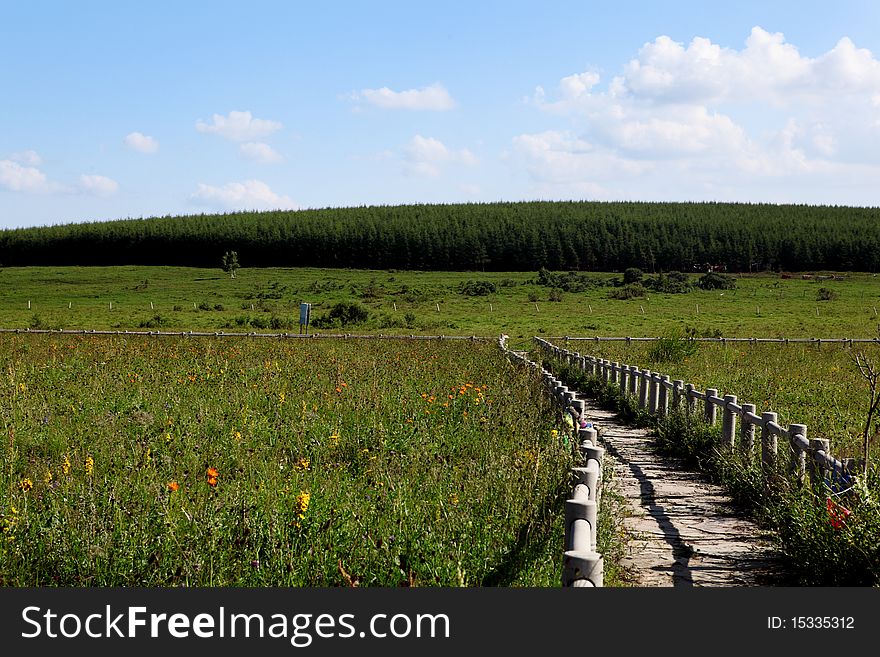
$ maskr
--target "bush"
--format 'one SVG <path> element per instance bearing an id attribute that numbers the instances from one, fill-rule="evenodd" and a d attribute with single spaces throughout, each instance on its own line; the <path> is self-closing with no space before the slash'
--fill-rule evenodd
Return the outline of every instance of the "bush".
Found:
<path id="1" fill-rule="evenodd" d="M 835 300 L 840 296 L 837 292 L 827 288 L 823 287 L 817 291 L 816 300 L 819 301 L 830 301 Z"/>
<path id="2" fill-rule="evenodd" d="M 641 269 L 633 267 L 625 269 L 623 277 L 623 284 L 626 285 L 642 282 L 644 275 Z"/>
<path id="3" fill-rule="evenodd" d="M 553 302 L 562 302 L 562 291 L 557 288 L 551 288 L 548 298 L 548 301 Z"/>
<path id="4" fill-rule="evenodd" d="M 139 322 L 139 328 L 156 328 L 161 327 L 166 320 L 159 314 L 157 314 L 152 317 L 148 319 Z"/>
<path id="5" fill-rule="evenodd" d="M 490 281 L 470 281 L 462 282 L 459 286 L 459 292 L 464 295 L 471 296 L 486 296 L 497 292 L 497 288 L 495 284 Z"/>
<path id="6" fill-rule="evenodd" d="M 699 344 L 692 339 L 685 337 L 684 333 L 678 329 L 673 329 L 660 338 L 652 344 L 648 351 L 648 357 L 653 361 L 659 363 L 680 363 L 697 352 L 699 348 Z"/>
<path id="7" fill-rule="evenodd" d="M 735 277 L 714 272 L 709 272 L 698 279 L 697 285 L 702 289 L 707 290 L 730 290 L 736 288 L 736 281 Z"/>
<path id="8" fill-rule="evenodd" d="M 618 288 L 614 289 L 609 292 L 609 298 L 623 300 L 625 300 L 644 297 L 646 293 L 645 287 L 640 283 L 631 283 Z"/>
<path id="9" fill-rule="evenodd" d="M 672 294 L 683 294 L 691 291 L 693 286 L 691 280 L 686 274 L 677 271 L 673 271 L 666 274 L 662 272 L 655 277 L 649 279 L 644 282 L 646 286 L 657 292 Z"/>
<path id="10" fill-rule="evenodd" d="M 313 320 L 312 325 L 319 328 L 334 328 L 362 324 L 369 319 L 369 310 L 361 304 L 357 302 L 350 302 L 346 301 L 335 304 L 327 314 Z"/>

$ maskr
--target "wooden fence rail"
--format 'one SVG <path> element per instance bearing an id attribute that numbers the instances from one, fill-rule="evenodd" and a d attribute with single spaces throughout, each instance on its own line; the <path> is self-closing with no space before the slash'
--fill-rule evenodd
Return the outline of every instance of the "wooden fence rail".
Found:
<path id="1" fill-rule="evenodd" d="M 757 344 L 761 343 L 782 344 L 836 344 L 851 345 L 855 343 L 869 343 L 880 344 L 880 337 L 874 338 L 750 338 L 724 337 L 692 337 L 694 338 L 683 338 L 690 341 L 724 344 L 730 343 L 734 344 L 741 343 Z M 661 340 L 661 337 L 630 337 L 608 336 L 594 336 L 586 337 L 559 336 L 546 338 L 556 342 L 563 341 L 567 343 L 580 341 L 601 342 L 605 341 L 612 342 L 648 342 Z"/>
<path id="2" fill-rule="evenodd" d="M 534 337 L 535 344 L 549 356 L 610 384 L 617 384 L 622 392 L 637 399 L 639 407 L 654 415 L 663 416 L 676 407 L 692 415 L 700 413 L 707 424 L 716 425 L 721 412 L 721 442 L 728 447 L 735 450 L 739 437 L 739 449 L 745 458 L 754 459 L 756 429 L 760 428 L 761 466 L 768 475 L 785 466 L 789 474 L 802 482 L 807 474 L 814 485 L 825 480 L 838 485 L 846 484 L 856 464 L 854 459 L 838 460 L 830 455 L 830 442 L 825 439 L 808 439 L 806 425 L 792 423 L 786 427 L 779 424 L 777 414 L 772 412 L 757 413 L 755 404 L 740 403 L 734 394 L 721 395 L 717 389 L 709 388 L 701 392 L 693 385 L 650 370 L 581 354 L 559 347 L 540 337 Z M 779 437 L 789 446 L 787 465 L 779 453 Z"/>
<path id="3" fill-rule="evenodd" d="M 472 335 L 438 335 L 396 334 L 334 334 L 313 333 L 309 334 L 287 333 L 228 332 L 220 331 L 203 332 L 191 331 L 143 331 L 121 330 L 67 329 L 6 329 L 0 328 L 0 333 L 27 334 L 82 335 L 100 335 L 188 337 L 251 337 L 289 339 L 394 339 L 421 340 L 456 340 L 487 341 L 495 338 Z"/>
<path id="4" fill-rule="evenodd" d="M 545 393 L 556 405 L 560 415 L 560 426 L 576 440 L 577 455 L 581 465 L 573 468 L 571 473 L 572 495 L 565 503 L 565 532 L 563 550 L 563 563 L 562 586 L 567 587 L 603 587 L 603 557 L 597 550 L 598 513 L 601 494 L 601 478 L 604 449 L 598 445 L 598 432 L 586 420 L 584 400 L 578 398 L 578 394 L 566 386 L 550 372 L 527 358 L 524 353 L 508 350 L 505 336 L 501 335 L 499 345 L 512 361 L 537 369 L 541 372 Z"/>

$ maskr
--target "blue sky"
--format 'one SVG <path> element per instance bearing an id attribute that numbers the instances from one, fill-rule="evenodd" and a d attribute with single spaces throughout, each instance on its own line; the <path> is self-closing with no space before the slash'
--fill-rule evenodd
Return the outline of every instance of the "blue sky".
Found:
<path id="1" fill-rule="evenodd" d="M 411 203 L 548 199 L 783 202 L 878 206 L 880 197 L 880 2 L 476 2 L 161 2 L 0 2 L 0 227 L 235 210 Z"/>

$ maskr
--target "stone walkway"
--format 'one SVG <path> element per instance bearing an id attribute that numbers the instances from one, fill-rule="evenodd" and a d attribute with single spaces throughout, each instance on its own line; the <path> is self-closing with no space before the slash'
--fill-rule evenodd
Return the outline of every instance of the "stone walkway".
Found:
<path id="1" fill-rule="evenodd" d="M 731 587 L 778 585 L 782 583 L 782 568 L 767 534 L 734 507 L 729 497 L 717 486 L 709 483 L 698 473 L 684 470 L 676 460 L 657 454 L 647 430 L 627 427 L 618 422 L 614 413 L 600 408 L 592 400 L 587 400 L 586 412 L 600 431 L 600 437 L 613 464 L 613 481 L 605 483 L 629 500 L 633 514 L 624 521 L 624 526 L 632 536 L 629 546 L 630 553 L 623 565 L 637 575 L 636 585 L 646 587 L 678 586 Z"/>

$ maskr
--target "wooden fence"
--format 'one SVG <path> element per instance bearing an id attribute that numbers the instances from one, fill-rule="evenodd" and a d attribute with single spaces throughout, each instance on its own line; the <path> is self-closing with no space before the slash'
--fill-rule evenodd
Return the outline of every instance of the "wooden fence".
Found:
<path id="1" fill-rule="evenodd" d="M 752 459 L 756 447 L 756 433 L 760 430 L 761 464 L 765 474 L 775 473 L 786 465 L 779 451 L 779 438 L 788 444 L 787 472 L 801 482 L 808 473 L 813 484 L 829 480 L 838 486 L 849 482 L 849 474 L 856 465 L 853 458 L 843 462 L 830 456 L 830 442 L 826 439 L 807 439 L 807 426 L 800 424 L 779 425 L 776 412 L 763 412 L 759 415 L 754 404 L 738 402 L 737 396 L 730 394 L 721 395 L 717 389 L 711 388 L 701 391 L 693 385 L 680 380 L 671 380 L 670 376 L 636 366 L 583 355 L 557 346 L 542 338 L 534 337 L 537 347 L 549 356 L 619 388 L 622 394 L 631 396 L 637 400 L 639 406 L 654 415 L 664 416 L 674 409 L 682 409 L 695 417 L 699 412 L 708 424 L 716 425 L 721 410 L 721 443 L 732 449 L 736 448 L 739 437 L 739 449 L 746 459 Z"/>
<path id="2" fill-rule="evenodd" d="M 500 348 L 514 361 L 540 370 L 546 394 L 556 405 L 560 418 L 560 426 L 576 440 L 577 456 L 581 465 L 573 468 L 571 473 L 572 495 L 565 503 L 565 527 L 562 583 L 563 587 L 603 587 L 603 558 L 597 551 L 598 514 L 601 492 L 601 479 L 604 449 L 598 445 L 598 431 L 588 423 L 584 410 L 585 402 L 547 370 L 527 358 L 524 353 L 508 350 L 505 335 L 498 340 Z"/>

